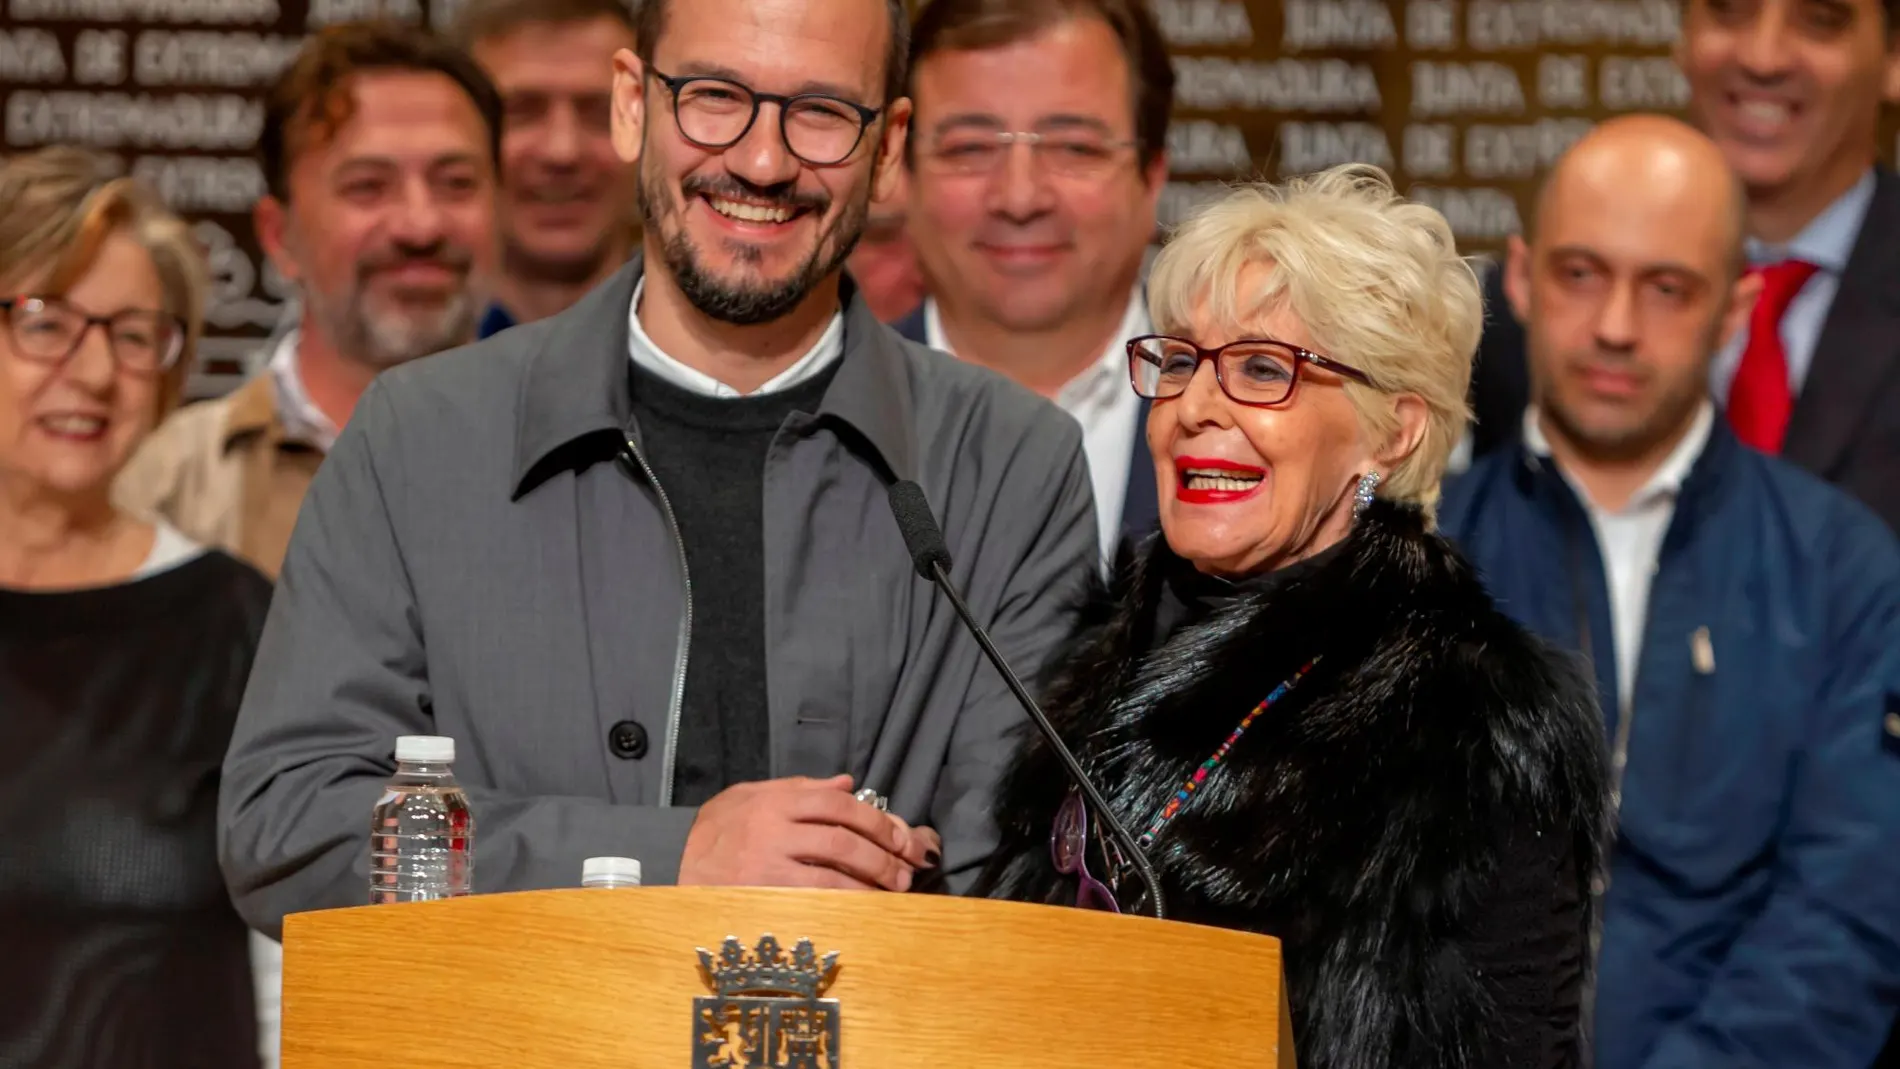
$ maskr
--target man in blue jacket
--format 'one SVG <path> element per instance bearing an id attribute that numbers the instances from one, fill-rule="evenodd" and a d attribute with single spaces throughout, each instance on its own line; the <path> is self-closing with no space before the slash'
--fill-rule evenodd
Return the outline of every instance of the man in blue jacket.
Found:
<path id="1" fill-rule="evenodd" d="M 1593 1004 L 1596 1064 L 1621 1069 L 1739 1065 L 1867 1069 L 1885 1039 L 1900 986 L 1900 547 L 1871 511 L 1814 477 L 1741 445 L 1715 413 L 1706 388 L 1713 354 L 1745 322 L 1761 286 L 1742 272 L 1741 194 L 1713 143 L 1675 120 L 1637 116 L 1605 124 L 1569 152 L 1544 188 L 1530 243 L 1512 242 L 1505 288 L 1528 333 L 1533 396 L 1521 443 L 1486 456 L 1447 489 L 1440 522 L 1480 568 L 1501 605 L 1532 629 L 1589 657 L 1600 688 L 1615 781 L 1615 841 L 1600 889 L 1602 918 Z"/>

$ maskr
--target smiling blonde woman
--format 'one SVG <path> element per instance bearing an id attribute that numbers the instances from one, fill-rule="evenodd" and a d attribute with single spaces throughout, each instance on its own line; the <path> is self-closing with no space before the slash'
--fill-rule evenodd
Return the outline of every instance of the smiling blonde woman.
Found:
<path id="1" fill-rule="evenodd" d="M 1466 421 L 1464 400 L 1482 316 L 1478 285 L 1439 213 L 1396 196 L 1382 171 L 1352 166 L 1283 184 L 1240 187 L 1189 219 L 1158 258 L 1148 287 L 1156 334 L 1128 341 L 1131 388 L 1152 402 L 1146 433 L 1156 464 L 1162 530 L 1132 567 L 1084 606 L 1080 634 L 1047 696 L 1047 708 L 1155 869 L 1172 918 L 1275 935 L 1284 942 L 1299 1063 L 1317 1069 L 1548 1067 L 1579 1065 L 1580 1017 L 1606 782 L 1594 696 L 1585 676 L 1502 615 L 1457 552 L 1430 529 L 1439 478 Z M 1103 845 L 1100 826 L 1044 744 L 1026 739 L 996 801 L 1003 841 L 980 889 L 989 895 L 1122 911 L 1149 908 L 1125 857 Z"/>

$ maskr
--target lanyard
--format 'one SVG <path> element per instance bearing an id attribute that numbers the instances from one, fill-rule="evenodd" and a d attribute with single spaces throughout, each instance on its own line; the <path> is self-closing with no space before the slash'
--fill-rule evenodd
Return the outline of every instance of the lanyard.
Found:
<path id="1" fill-rule="evenodd" d="M 1167 800 L 1153 815 L 1147 828 L 1138 839 L 1138 844 L 1146 851 L 1166 825 L 1182 810 L 1201 787 L 1221 765 L 1226 755 L 1255 719 L 1280 699 L 1308 674 L 1320 658 L 1316 656 L 1280 685 L 1242 718 L 1228 737 Z"/>

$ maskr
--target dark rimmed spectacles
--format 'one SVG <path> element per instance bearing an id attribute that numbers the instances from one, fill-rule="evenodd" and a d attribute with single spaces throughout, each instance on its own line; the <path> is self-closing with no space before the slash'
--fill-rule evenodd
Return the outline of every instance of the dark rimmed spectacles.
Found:
<path id="1" fill-rule="evenodd" d="M 182 353 L 187 331 L 184 321 L 168 313 L 130 308 L 108 316 L 94 316 L 59 298 L 22 296 L 0 299 L 0 307 L 14 354 L 28 361 L 57 366 L 75 354 L 87 333 L 95 326 L 103 328 L 112 355 L 123 369 L 142 374 L 158 374 L 174 366 Z"/>
<path id="2" fill-rule="evenodd" d="M 825 94 L 783 95 L 759 92 L 738 82 L 714 76 L 668 76 L 649 66 L 648 71 L 669 90 L 674 99 L 674 116 L 681 136 L 699 148 L 724 151 L 744 138 L 755 123 L 762 103 L 778 106 L 780 131 L 783 142 L 792 155 L 810 166 L 833 166 L 850 157 L 862 141 L 865 131 L 883 110 Z"/>
<path id="3" fill-rule="evenodd" d="M 1139 396 L 1155 401 L 1183 395 L 1203 361 L 1213 361 L 1217 384 L 1230 399 L 1249 406 L 1270 406 L 1284 403 L 1292 392 L 1303 365 L 1313 365 L 1370 386 L 1369 376 L 1353 367 L 1293 345 L 1268 339 L 1243 339 L 1209 350 L 1185 339 L 1163 335 L 1145 335 L 1131 339 L 1127 344 L 1131 383 Z"/>

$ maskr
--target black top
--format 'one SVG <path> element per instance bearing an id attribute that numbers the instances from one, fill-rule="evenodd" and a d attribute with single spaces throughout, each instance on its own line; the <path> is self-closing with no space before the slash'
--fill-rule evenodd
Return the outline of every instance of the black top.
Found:
<path id="1" fill-rule="evenodd" d="M 642 455 L 653 470 L 680 527 L 692 589 L 689 653 L 676 755 L 674 805 L 700 805 L 729 785 L 769 778 L 770 762 L 764 622 L 764 468 L 775 434 L 795 411 L 815 412 L 839 364 L 835 360 L 827 370 L 786 390 L 739 398 L 715 398 L 680 388 L 633 364 L 633 409 Z"/>
<path id="2" fill-rule="evenodd" d="M 1473 917 L 1461 941 L 1469 968 L 1481 979 L 1501 1027 L 1486 1038 L 1485 1057 L 1502 1069 L 1570 1069 L 1577 1064 L 1576 1034 L 1580 1025 L 1574 1013 L 1552 1013 L 1552 1006 L 1578 1007 L 1587 974 L 1584 943 L 1577 937 L 1588 911 L 1569 845 L 1561 835 L 1528 833 L 1516 819 L 1502 819 L 1489 832 L 1498 843 L 1498 864 L 1483 899 L 1487 906 Z M 1276 590 L 1309 577 L 1344 553 L 1343 542 L 1313 556 L 1275 570 L 1232 582 L 1203 574 L 1181 559 L 1173 558 L 1161 586 L 1147 652 L 1152 652 L 1176 633 L 1234 605 L 1240 597 L 1271 597 Z M 1318 651 L 1301 650 L 1301 659 Z"/>
<path id="3" fill-rule="evenodd" d="M 1577 1065 L 1591 920 L 1590 881 L 1600 870 L 1609 791 L 1601 719 L 1587 672 L 1499 611 L 1476 573 L 1415 507 L 1376 501 L 1335 548 L 1273 573 L 1227 583 L 1198 574 L 1158 539 L 1080 605 L 1078 637 L 1056 656 L 1041 705 L 1123 824 L 1140 837 L 1164 802 L 1191 780 L 1201 785 L 1145 847 L 1174 920 L 1270 935 L 1280 940 L 1294 1038 L 1302 1065 L 1320 1069 L 1553 1069 Z M 992 808 L 1000 838 L 975 893 L 1062 906 L 1077 903 L 1077 876 L 1056 870 L 1049 837 L 1070 790 L 1060 762 L 1039 735 L 1027 734 L 1003 773 Z M 1304 665 L 1312 669 L 1226 749 L 1217 774 L 1193 779 L 1245 715 Z M 1147 904 L 1136 881 L 1122 878 L 1115 889 L 1124 911 Z M 1097 879 L 1114 876 L 1096 847 L 1087 858 Z"/>
<path id="4" fill-rule="evenodd" d="M 255 1000 L 246 927 L 231 906 L 217 860 L 215 811 L 220 770 L 271 595 L 271 585 L 249 566 L 212 551 L 167 571 L 128 584 L 73 592 L 33 593 L 0 589 L 0 948 L 0 1066 L 220 1069 L 257 1066 Z"/>
<path id="5" fill-rule="evenodd" d="M 1156 614 L 1144 651 L 1151 653 L 1183 627 L 1203 620 L 1216 611 L 1233 606 L 1238 598 L 1247 595 L 1267 595 L 1277 588 L 1308 575 L 1340 555 L 1344 548 L 1342 543 L 1335 544 L 1311 556 L 1276 569 L 1236 580 L 1230 580 L 1203 573 L 1183 559 L 1169 555 L 1156 606 Z"/>

